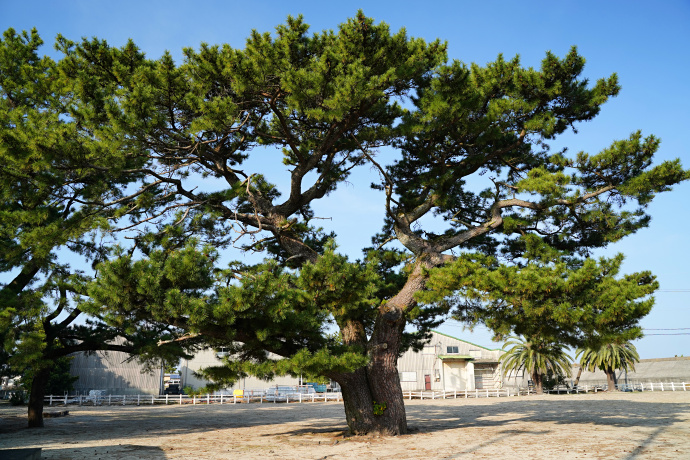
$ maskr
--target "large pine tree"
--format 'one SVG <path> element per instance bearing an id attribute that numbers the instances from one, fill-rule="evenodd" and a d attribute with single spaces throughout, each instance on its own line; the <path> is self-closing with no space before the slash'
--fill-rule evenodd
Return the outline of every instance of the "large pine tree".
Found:
<path id="1" fill-rule="evenodd" d="M 101 280 L 89 288 L 91 307 L 116 318 L 118 310 L 133 318 L 163 321 L 188 330 L 190 337 L 236 347 L 238 362 L 227 363 L 225 379 L 249 371 L 262 375 L 306 369 L 337 381 L 343 389 L 348 427 L 354 433 L 404 434 L 408 429 L 396 365 L 400 352 L 419 343 L 444 307 L 417 303 L 416 294 L 426 289 L 429 271 L 455 261 L 452 250 L 495 252 L 518 258 L 524 250 L 523 234 L 535 234 L 555 248 L 584 253 L 620 239 L 649 223 L 645 208 L 654 195 L 689 177 L 676 160 L 652 166 L 659 140 L 636 133 L 594 155 L 551 153 L 547 144 L 578 123 L 591 120 L 619 89 L 615 74 L 591 84 L 582 75 L 584 60 L 574 49 L 562 59 L 548 52 L 539 69 L 522 67 L 518 58 L 497 60 L 484 66 L 447 62 L 444 44 L 411 38 L 359 13 L 336 30 L 310 34 L 302 18 L 291 18 L 272 35 L 253 32 L 243 49 L 203 44 L 198 50 L 186 49 L 184 63 L 177 65 L 168 54 L 157 60 L 146 59 L 132 42 L 117 50 L 99 39 L 74 43 L 60 37 L 62 76 L 74 82 L 76 106 L 69 116 L 106 143 L 120 142 L 130 158 L 144 161 L 128 172 L 142 175 L 138 198 L 126 211 L 136 223 L 149 226 L 128 252 L 100 268 Z M 375 168 L 381 180 L 374 186 L 383 192 L 383 227 L 365 261 L 349 262 L 328 241 L 338 236 L 318 230 L 312 205 L 347 181 L 352 168 Z M 221 254 L 233 244 L 265 254 L 266 262 L 255 266 L 235 265 L 215 271 L 215 286 L 181 301 L 175 283 L 196 275 L 188 268 L 216 256 L 206 242 Z M 260 162 L 247 162 L 268 148 L 279 150 L 290 181 L 284 196 L 265 178 Z M 132 274 L 149 270 L 148 263 L 169 271 L 150 289 Z M 193 235 L 200 241 L 166 247 L 171 232 L 177 238 Z M 384 145 L 399 155 L 387 165 L 375 152 Z M 387 404 L 382 414 L 374 414 L 374 401 Z M 265 353 L 273 352 L 285 358 L 272 363 Z M 405 331 L 410 323 L 419 329 L 410 336 Z M 395 240 L 401 249 L 384 249 Z M 110 296 L 121 285 L 122 297 Z"/>

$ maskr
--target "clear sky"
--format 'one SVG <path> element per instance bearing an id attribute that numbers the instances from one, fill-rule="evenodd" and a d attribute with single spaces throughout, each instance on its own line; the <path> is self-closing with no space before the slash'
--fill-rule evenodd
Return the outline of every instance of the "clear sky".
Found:
<path id="1" fill-rule="evenodd" d="M 14 28 L 20 30 L 36 27 L 46 43 L 45 52 L 57 57 L 51 46 L 58 32 L 73 40 L 96 36 L 118 47 L 130 38 L 153 59 L 168 49 L 179 61 L 182 47 L 197 47 L 201 43 L 227 43 L 240 49 L 252 29 L 269 33 L 289 15 L 303 14 L 312 30 L 333 29 L 361 8 L 367 16 L 389 23 L 394 30 L 404 27 L 411 36 L 448 41 L 449 58 L 485 64 L 502 52 L 507 58 L 519 53 L 524 65 L 537 66 L 548 49 L 562 57 L 574 44 L 587 60 L 585 75 L 592 80 L 617 72 L 622 86 L 621 94 L 604 106 L 599 118 L 579 126 L 579 135 L 569 135 L 563 140 L 573 153 L 581 150 L 594 153 L 638 129 L 663 139 L 657 161 L 678 158 L 690 169 L 690 149 L 688 142 L 690 115 L 690 4 L 689 0 L 665 0 L 654 2 L 634 0 L 524 1 L 349 1 L 217 1 L 139 0 L 101 1 L 95 0 L 35 1 L 0 0 L 0 29 Z M 625 272 L 651 270 L 662 284 L 652 313 L 642 321 L 646 336 L 635 343 L 642 358 L 690 356 L 690 285 L 688 264 L 690 260 L 690 182 L 659 196 L 649 208 L 652 225 L 597 255 L 626 254 Z M 341 250 L 356 259 L 360 248 L 369 244 L 370 236 L 380 228 L 382 213 L 381 200 L 373 199 L 365 175 L 355 177 L 317 209 L 317 215 L 334 218 L 327 224 L 338 231 Z M 481 329 L 471 333 L 449 320 L 440 331 L 492 348 L 500 345 L 490 343 L 490 335 Z"/>

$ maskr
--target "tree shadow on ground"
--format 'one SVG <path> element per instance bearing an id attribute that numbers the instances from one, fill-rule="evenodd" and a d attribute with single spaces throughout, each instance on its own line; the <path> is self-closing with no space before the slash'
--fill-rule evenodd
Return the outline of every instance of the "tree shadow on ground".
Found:
<path id="1" fill-rule="evenodd" d="M 490 405 L 469 403 L 458 405 L 445 405 L 441 402 L 421 405 L 411 405 L 407 407 L 408 423 L 423 432 L 430 432 L 461 427 L 488 427 L 505 426 L 513 422 L 525 423 L 536 422 L 549 422 L 561 425 L 586 424 L 620 427 L 652 427 L 667 426 L 677 422 L 686 421 L 690 416 L 690 404 L 676 403 L 659 403 L 624 400 L 578 400 L 573 398 L 552 401 L 544 400 L 511 400 L 497 401 Z"/>
<path id="2" fill-rule="evenodd" d="M 298 421 L 303 426 L 313 420 L 314 430 L 341 431 L 346 429 L 344 410 L 342 404 L 330 404 L 316 408 L 310 403 L 303 404 L 275 404 L 213 405 L 209 407 L 205 405 L 134 406 L 69 407 L 70 416 L 52 419 L 46 419 L 44 428 L 27 428 L 26 416 L 4 415 L 0 410 L 0 448 L 19 448 L 40 445 L 41 438 L 48 436 L 55 438 L 62 436 L 76 442 L 86 442 L 111 437 L 109 426 L 117 426 L 117 437 L 151 437 L 195 435 L 203 436 L 206 431 L 279 425 Z"/>
<path id="3" fill-rule="evenodd" d="M 75 442 L 103 439 L 109 432 L 109 425 L 118 423 L 116 436 L 120 438 L 134 437 L 201 436 L 207 431 L 275 426 L 267 436 L 316 435 L 338 435 L 347 429 L 342 404 L 329 403 L 325 405 L 300 404 L 290 405 L 281 404 L 223 405 L 207 406 L 103 407 L 103 413 L 95 409 L 82 411 L 74 410 L 68 417 L 46 420 L 46 428 L 17 430 L 14 425 L 26 423 L 24 417 L 13 417 L 13 422 L 3 428 L 0 447 L 11 448 L 38 445 L 43 433 L 52 437 L 64 436 Z M 582 400 L 575 398 L 547 400 L 532 400 L 525 398 L 519 400 L 509 399 L 492 401 L 491 405 L 468 401 L 457 404 L 441 401 L 416 402 L 407 406 L 408 422 L 415 430 L 410 434 L 439 432 L 466 427 L 505 427 L 505 431 L 498 432 L 502 436 L 530 433 L 515 427 L 516 422 L 527 428 L 530 422 L 548 422 L 560 425 L 586 424 L 598 426 L 662 428 L 690 419 L 690 403 L 661 403 L 627 400 Z M 129 419 L 131 423 L 121 423 Z"/>
<path id="4" fill-rule="evenodd" d="M 114 445 L 91 447 L 71 447 L 43 449 L 41 455 L 41 459 L 66 459 L 91 458 L 95 459 L 104 458 L 137 458 L 151 460 L 166 459 L 167 457 L 163 449 L 156 446 L 152 446 L 129 444 L 119 444 Z"/>

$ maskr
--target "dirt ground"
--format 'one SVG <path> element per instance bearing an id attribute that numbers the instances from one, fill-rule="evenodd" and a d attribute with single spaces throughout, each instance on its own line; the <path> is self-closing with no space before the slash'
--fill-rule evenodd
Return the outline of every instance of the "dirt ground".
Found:
<path id="1" fill-rule="evenodd" d="M 0 449 L 42 447 L 42 459 L 282 459 L 494 459 L 498 458 L 563 459 L 690 459 L 690 392 L 647 392 L 634 393 L 515 397 L 505 398 L 409 401 L 407 405 L 408 421 L 414 432 L 408 435 L 389 438 L 344 436 L 345 424 L 342 403 L 264 404 L 157 406 L 69 407 L 70 414 L 65 417 L 47 419 L 44 429 L 26 429 L 26 409 L 0 405 Z M 64 410 L 56 406 L 46 411 Z"/>

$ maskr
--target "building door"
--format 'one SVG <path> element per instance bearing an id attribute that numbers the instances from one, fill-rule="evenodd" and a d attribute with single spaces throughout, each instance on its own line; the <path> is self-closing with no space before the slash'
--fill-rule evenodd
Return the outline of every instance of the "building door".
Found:
<path id="1" fill-rule="evenodd" d="M 424 377 L 425 386 L 425 390 L 431 390 L 431 375 L 427 374 Z"/>
<path id="2" fill-rule="evenodd" d="M 487 365 L 475 364 L 474 372 L 475 380 L 475 389 L 490 389 L 496 387 L 496 382 L 494 376 L 494 369 L 492 365 Z"/>
<path id="3" fill-rule="evenodd" d="M 444 385 L 444 390 L 451 391 L 463 390 L 467 388 L 465 362 L 451 361 L 443 363 Z"/>

